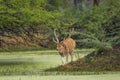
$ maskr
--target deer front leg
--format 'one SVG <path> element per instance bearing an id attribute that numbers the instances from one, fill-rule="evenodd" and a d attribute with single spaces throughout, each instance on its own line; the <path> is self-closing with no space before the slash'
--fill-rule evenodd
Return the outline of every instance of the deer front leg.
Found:
<path id="1" fill-rule="evenodd" d="M 62 61 L 62 65 L 64 65 L 64 56 L 61 56 Z"/>

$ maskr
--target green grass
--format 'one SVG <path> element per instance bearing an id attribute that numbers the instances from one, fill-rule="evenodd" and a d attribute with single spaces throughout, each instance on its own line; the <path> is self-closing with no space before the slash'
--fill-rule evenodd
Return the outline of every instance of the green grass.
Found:
<path id="1" fill-rule="evenodd" d="M 83 72 L 84 71 L 78 72 L 67 72 L 61 71 L 63 72 L 55 71 L 45 71 L 48 69 L 56 67 L 60 65 L 61 65 L 61 59 L 60 54 L 59 56 L 56 50 L 42 50 L 40 51 L 21 51 L 15 52 L 17 51 L 13 52 L 0 52 L 0 75 L 81 75 L 98 74 L 106 74 L 109 72 L 85 72 L 87 71 Z M 77 55 L 79 55 L 79 57 L 82 57 L 88 54 L 94 50 L 95 49 L 83 49 L 79 50 L 76 50 L 75 53 Z M 74 56 L 74 60 L 75 60 L 78 58 Z"/>
<path id="2" fill-rule="evenodd" d="M 57 76 L 45 76 L 33 75 L 29 76 L 31 75 L 27 76 L 0 76 L 0 80 L 120 80 L 120 74 L 106 74 L 102 75 L 86 75 L 72 76 L 74 75 L 70 76 L 69 75 L 65 76 L 61 75 Z"/>
<path id="3" fill-rule="evenodd" d="M 48 50 L 48 48 L 38 47 L 27 47 L 29 48 L 25 47 L 20 47 L 22 48 L 12 48 L 8 49 L 6 48 L 4 49 L 0 48 L 0 52 L 12 52 L 15 51 L 13 52 L 24 51 L 35 51 L 44 50 Z"/>
<path id="4" fill-rule="evenodd" d="M 43 70 L 51 67 L 56 67 L 54 66 L 60 65 L 59 56 L 55 55 L 33 55 L 29 54 L 27 55 L 23 55 L 19 56 L 13 55 L 5 57 L 5 56 L 3 57 L 2 55 L 0 62 L 0 74 L 3 75 L 1 74 L 5 75 L 8 74 L 6 75 L 10 74 L 8 75 L 17 74 L 33 74 L 43 71 Z M 52 59 L 53 58 L 55 59 Z"/>
<path id="5" fill-rule="evenodd" d="M 15 52 L 0 52 L 0 80 L 119 80 L 120 78 L 120 72 L 93 72 L 95 71 L 91 72 L 82 71 L 80 72 L 67 72 L 61 71 L 63 72 L 56 71 L 50 72 L 52 71 L 47 72 L 44 70 L 51 68 L 61 65 L 61 60 L 60 55 L 58 55 L 57 51 L 53 50 L 43 50 L 39 51 L 21 51 Z M 79 53 L 79 57 L 82 57 L 93 51 L 95 49 L 84 49 L 80 50 L 76 50 L 75 53 L 76 54 L 78 55 Z M 74 55 L 74 60 L 76 60 L 75 57 Z"/>
<path id="6" fill-rule="evenodd" d="M 0 52 L 0 75 L 24 75 L 39 74 L 43 75 L 46 74 L 51 74 L 50 72 L 45 72 L 45 70 L 51 68 L 56 67 L 60 65 L 61 65 L 61 59 L 60 54 L 59 56 L 56 50 L 42 50 L 40 51 L 21 51 L 15 52 L 17 51 L 13 52 Z M 74 54 L 78 55 L 78 53 L 80 57 L 82 57 L 91 52 L 92 51 L 94 50 L 92 49 L 83 49 L 82 50 L 78 50 L 74 51 L 77 52 Z M 63 71 L 62 73 L 58 73 L 57 71 L 53 73 L 52 74 L 63 74 Z M 74 60 L 76 60 L 76 58 L 74 55 Z"/>

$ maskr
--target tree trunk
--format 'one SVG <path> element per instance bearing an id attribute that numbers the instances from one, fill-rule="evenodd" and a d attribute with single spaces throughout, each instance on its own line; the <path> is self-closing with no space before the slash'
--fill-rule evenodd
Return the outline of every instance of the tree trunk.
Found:
<path id="1" fill-rule="evenodd" d="M 100 0 L 93 0 L 93 5 L 95 6 L 99 6 L 99 4 Z"/>
<path id="2" fill-rule="evenodd" d="M 77 0 L 74 0 L 74 5 L 77 6 Z"/>

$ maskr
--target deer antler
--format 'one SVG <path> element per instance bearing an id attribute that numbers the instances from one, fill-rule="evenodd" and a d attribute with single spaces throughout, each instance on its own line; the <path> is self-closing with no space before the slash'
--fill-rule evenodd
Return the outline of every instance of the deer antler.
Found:
<path id="1" fill-rule="evenodd" d="M 56 30 L 54 28 L 54 35 L 53 40 L 55 43 L 59 43 L 59 41 L 58 37 L 56 33 Z M 55 39 L 56 39 L 56 40 L 55 41 Z"/>
<path id="2" fill-rule="evenodd" d="M 69 30 L 69 37 L 71 37 L 71 34 L 73 30 L 74 32 L 74 28 L 70 29 Z"/>

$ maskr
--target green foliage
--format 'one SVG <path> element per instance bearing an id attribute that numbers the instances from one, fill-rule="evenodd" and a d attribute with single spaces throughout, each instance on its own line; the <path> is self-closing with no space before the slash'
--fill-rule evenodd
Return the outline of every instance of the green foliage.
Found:
<path id="1" fill-rule="evenodd" d="M 47 3 L 46 0 L 42 1 L 44 0 L 21 0 L 20 1 L 16 0 L 9 0 L 5 1 L 7 0 L 3 1 L 5 0 L 1 1 L 2 6 L 1 4 L 0 9 L 0 27 L 18 27 L 31 26 L 29 25 L 44 23 L 51 15 L 51 13 L 46 11 L 44 8 L 45 7 Z"/>
<path id="2" fill-rule="evenodd" d="M 60 0 L 47 0 L 48 2 L 47 9 L 49 10 L 53 10 L 58 9 L 58 8 L 60 5 Z"/>
<path id="3" fill-rule="evenodd" d="M 76 30 L 78 34 L 76 35 L 80 36 L 79 35 L 83 37 L 80 39 L 84 39 L 82 40 L 77 40 L 80 41 L 80 45 L 82 43 L 87 45 L 91 45 L 88 43 L 92 43 L 90 44 L 94 46 L 92 47 L 96 47 L 98 48 L 108 46 L 107 44 L 109 44 L 109 48 L 111 48 L 110 45 L 113 44 L 111 45 L 115 44 L 113 45 L 119 44 L 120 36 L 120 31 L 119 27 L 120 23 L 119 23 L 120 18 L 119 14 L 120 10 L 118 7 L 120 5 L 120 1 L 119 0 L 115 0 L 113 3 L 113 0 L 108 0 L 103 2 L 105 3 L 103 4 L 99 5 L 101 6 L 96 6 L 92 8 L 94 9 L 89 9 L 89 7 L 83 7 L 83 9 L 81 10 L 77 10 L 75 16 L 76 14 L 77 23 L 74 25 L 76 26 L 78 30 Z M 91 40 L 90 42 L 88 41 Z M 93 37 L 94 35 L 94 39 Z M 81 34 L 82 33 L 84 34 Z"/>
<path id="4" fill-rule="evenodd" d="M 54 11 L 53 12 L 54 15 L 50 18 L 49 18 L 47 23 L 45 24 L 51 27 L 52 28 L 63 29 L 68 28 L 72 26 L 74 26 L 72 25 L 76 23 L 76 19 L 73 12 L 70 13 L 71 9 L 68 8 L 64 10 Z"/>
<path id="5" fill-rule="evenodd" d="M 82 2 L 78 8 L 73 7 L 73 5 L 69 6 L 71 5 L 67 6 L 73 2 L 66 0 L 23 0 L 0 0 L 1 5 L 0 6 L 0 28 L 14 28 L 18 29 L 26 27 L 38 27 L 35 25 L 44 25 L 50 28 L 51 29 L 55 28 L 61 30 L 62 33 L 67 34 L 63 31 L 67 31 L 68 28 L 74 27 L 76 32 L 73 34 L 78 36 L 79 37 L 75 37 L 79 43 L 80 40 L 80 42 L 96 44 L 95 47 L 99 42 L 102 44 L 107 43 L 114 44 L 116 45 L 120 43 L 120 27 L 119 29 L 120 22 L 120 18 L 119 14 L 120 10 L 119 6 L 120 4 L 120 0 L 106 0 L 101 3 L 100 6 L 94 6 L 94 7 L 87 5 Z M 92 40 L 92 42 L 87 42 L 90 40 Z"/>
<path id="6" fill-rule="evenodd" d="M 120 22 L 120 15 L 119 14 L 120 10 L 119 6 L 120 4 L 120 0 L 114 0 L 116 1 L 110 0 L 112 1 L 108 1 L 110 2 L 105 4 L 108 4 L 106 5 L 110 7 L 106 7 L 108 8 L 106 9 L 110 11 L 107 11 L 107 15 L 109 18 L 109 20 L 105 23 L 103 25 L 104 30 L 105 28 L 106 34 L 106 41 L 111 42 L 113 46 L 119 45 L 120 43 L 120 26 L 119 28 Z"/>

